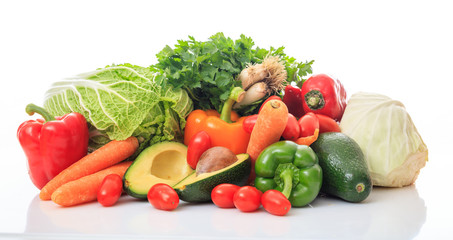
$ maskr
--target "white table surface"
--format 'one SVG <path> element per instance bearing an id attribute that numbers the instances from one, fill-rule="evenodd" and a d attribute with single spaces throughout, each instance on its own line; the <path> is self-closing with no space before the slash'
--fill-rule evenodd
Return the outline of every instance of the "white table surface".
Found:
<path id="1" fill-rule="evenodd" d="M 0 89 L 1 119 L 0 158 L 0 238 L 33 239 L 131 239 L 135 238 L 180 239 L 271 239 L 294 238 L 319 239 L 451 239 L 453 232 L 453 211 L 451 195 L 453 121 L 451 93 L 453 54 L 451 26 L 453 22 L 453 16 L 446 1 L 380 1 L 372 4 L 355 1 L 322 1 L 315 3 L 300 1 L 246 1 L 211 2 L 207 1 L 181 1 L 162 3 L 103 1 L 12 1 L 0 3 L 0 78 L 2 85 Z M 115 207 L 104 208 L 95 202 L 71 208 L 61 208 L 51 202 L 40 201 L 37 196 L 38 191 L 28 178 L 25 157 L 15 135 L 20 122 L 30 119 L 24 112 L 25 105 L 31 102 L 41 105 L 45 92 L 53 81 L 115 63 L 129 62 L 139 65 L 154 64 L 156 53 L 167 44 L 171 46 L 191 34 L 201 41 L 220 30 L 235 40 L 242 33 L 253 38 L 258 47 L 285 46 L 287 54 L 301 60 L 315 60 L 314 73 L 331 73 L 343 82 L 349 94 L 359 91 L 370 91 L 384 94 L 403 102 L 429 149 L 429 161 L 414 185 L 396 189 L 374 188 L 369 198 L 361 204 L 347 203 L 337 199 L 319 197 L 308 207 L 292 209 L 287 216 L 277 217 L 269 214 L 262 209 L 252 213 L 242 213 L 235 209 L 220 209 L 211 204 L 198 205 L 182 203 L 175 211 L 167 212 L 154 209 L 149 203 L 124 196 Z"/>

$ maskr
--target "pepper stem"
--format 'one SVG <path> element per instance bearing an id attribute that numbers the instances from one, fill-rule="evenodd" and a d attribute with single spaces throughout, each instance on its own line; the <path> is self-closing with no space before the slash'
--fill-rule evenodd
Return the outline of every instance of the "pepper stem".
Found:
<path id="1" fill-rule="evenodd" d="M 232 108 L 235 102 L 240 102 L 243 100 L 245 92 L 242 88 L 238 87 L 234 87 L 236 88 L 233 88 L 227 100 L 224 104 L 221 111 L 220 119 L 228 123 L 230 123 L 232 122 L 231 118 L 231 114 Z"/>
<path id="2" fill-rule="evenodd" d="M 317 106 L 319 102 L 320 99 L 316 97 L 309 97 L 307 103 L 311 106 Z"/>
<path id="3" fill-rule="evenodd" d="M 55 118 L 43 108 L 38 106 L 34 104 L 28 104 L 25 109 L 26 113 L 30 115 L 30 116 L 34 114 L 34 113 L 38 113 L 38 114 L 42 115 L 42 116 L 46 122 L 50 121 L 55 120 Z"/>
<path id="4" fill-rule="evenodd" d="M 316 90 L 312 90 L 307 93 L 306 93 L 304 97 L 307 104 L 310 109 L 315 110 L 322 109 L 325 105 L 325 100 L 322 93 L 320 91 Z"/>
<path id="5" fill-rule="evenodd" d="M 283 188 L 282 192 L 285 197 L 288 199 L 291 193 L 293 182 L 293 171 L 290 169 L 285 169 L 280 173 L 280 177 L 283 181 Z"/>

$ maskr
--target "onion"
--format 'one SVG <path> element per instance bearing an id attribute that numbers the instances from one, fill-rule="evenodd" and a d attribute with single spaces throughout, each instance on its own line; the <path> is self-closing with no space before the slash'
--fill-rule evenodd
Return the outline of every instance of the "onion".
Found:
<path id="1" fill-rule="evenodd" d="M 264 59 L 262 63 L 253 65 L 251 64 L 246 68 L 239 74 L 238 78 L 242 83 L 242 88 L 247 91 L 251 86 L 258 82 L 264 82 L 267 86 L 267 92 L 271 94 L 279 91 L 284 88 L 283 82 L 287 80 L 287 73 L 284 65 L 280 58 L 276 56 L 269 56 Z"/>
<path id="2" fill-rule="evenodd" d="M 258 82 L 249 87 L 247 91 L 245 91 L 245 95 L 241 101 L 235 103 L 233 107 L 234 109 L 238 109 L 242 107 L 242 106 L 249 105 L 263 98 L 267 95 L 268 91 L 266 83 L 262 82 Z"/>

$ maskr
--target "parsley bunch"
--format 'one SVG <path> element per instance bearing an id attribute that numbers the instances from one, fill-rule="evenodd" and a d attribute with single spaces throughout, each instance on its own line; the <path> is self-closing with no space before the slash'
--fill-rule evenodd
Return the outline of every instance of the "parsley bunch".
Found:
<path id="1" fill-rule="evenodd" d="M 254 46 L 253 40 L 249 37 L 241 35 L 239 39 L 235 40 L 225 37 L 223 33 L 218 33 L 210 37 L 208 41 L 196 41 L 194 37 L 189 36 L 189 40 L 178 40 L 178 43 L 172 48 L 168 45 L 156 55 L 158 63 L 151 66 L 165 73 L 168 79 L 167 83 L 176 88 L 183 88 L 188 92 L 194 103 L 194 109 L 216 109 L 218 112 L 222 107 L 223 103 L 227 99 L 232 88 L 237 86 L 241 86 L 241 82 L 237 80 L 238 74 L 249 64 L 261 63 L 267 55 L 278 56 L 285 61 L 285 66 L 288 73 L 288 77 L 287 84 L 293 82 L 299 85 L 306 79 L 302 78 L 312 71 L 311 65 L 313 61 L 302 63 L 297 61 L 293 58 L 289 57 L 283 52 L 284 46 L 276 49 L 272 47 L 268 50 Z M 249 109 L 249 113 L 255 109 Z M 258 105 L 252 108 L 257 108 Z"/>

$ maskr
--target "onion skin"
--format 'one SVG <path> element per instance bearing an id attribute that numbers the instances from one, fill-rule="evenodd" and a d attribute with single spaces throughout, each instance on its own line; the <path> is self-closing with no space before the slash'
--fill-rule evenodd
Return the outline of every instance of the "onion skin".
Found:
<path id="1" fill-rule="evenodd" d="M 262 99 L 267 96 L 268 90 L 266 83 L 262 82 L 260 82 L 253 84 L 245 93 L 245 94 L 243 98 L 240 102 L 235 103 L 234 107 L 232 108 L 237 109 L 247 105 L 251 104 L 257 101 Z"/>

